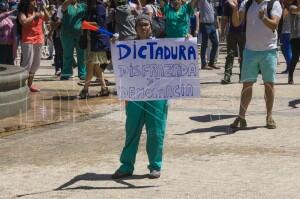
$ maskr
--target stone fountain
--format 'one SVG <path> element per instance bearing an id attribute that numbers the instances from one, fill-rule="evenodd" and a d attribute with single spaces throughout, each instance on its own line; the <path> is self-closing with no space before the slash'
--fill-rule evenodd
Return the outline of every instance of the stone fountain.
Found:
<path id="1" fill-rule="evenodd" d="M 9 65 L 0 65 L 0 119 L 6 117 L 13 116 L 26 111 L 30 108 L 30 98 L 28 88 L 25 82 L 28 78 L 28 74 L 23 68 L 15 66 Z"/>

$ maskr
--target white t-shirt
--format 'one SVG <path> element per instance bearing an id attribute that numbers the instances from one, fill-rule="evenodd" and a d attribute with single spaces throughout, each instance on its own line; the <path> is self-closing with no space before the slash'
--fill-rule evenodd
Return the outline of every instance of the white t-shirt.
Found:
<path id="1" fill-rule="evenodd" d="M 277 31 L 273 31 L 265 25 L 259 17 L 258 14 L 260 10 L 265 10 L 265 14 L 268 18 L 267 9 L 267 5 L 270 0 L 266 0 L 262 1 L 259 5 L 255 0 L 253 0 L 247 12 L 247 16 L 246 33 L 246 48 L 253 51 L 264 51 L 274 49 L 278 48 L 277 47 Z M 275 1 L 273 5 L 273 7 L 270 14 L 273 16 L 281 17 L 282 13 L 282 9 L 280 4 L 279 1 Z M 246 2 L 249 0 L 244 0 L 241 5 L 240 10 L 240 11 L 245 13 L 246 9 Z"/>

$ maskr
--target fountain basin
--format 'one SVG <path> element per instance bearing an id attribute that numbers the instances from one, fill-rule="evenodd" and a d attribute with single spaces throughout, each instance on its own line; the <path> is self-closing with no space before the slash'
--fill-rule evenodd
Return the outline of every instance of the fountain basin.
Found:
<path id="1" fill-rule="evenodd" d="M 26 111 L 30 108 L 30 98 L 28 88 L 26 85 L 26 81 L 28 77 L 28 73 L 23 68 L 15 66 L 9 65 L 0 65 L 0 119 L 6 117 L 13 116 Z"/>

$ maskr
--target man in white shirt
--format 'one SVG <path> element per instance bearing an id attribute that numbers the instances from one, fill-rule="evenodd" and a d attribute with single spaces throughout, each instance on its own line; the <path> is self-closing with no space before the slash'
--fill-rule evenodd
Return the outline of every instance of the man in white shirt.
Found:
<path id="1" fill-rule="evenodd" d="M 274 86 L 277 62 L 277 33 L 276 29 L 282 14 L 282 9 L 279 1 L 269 0 L 244 0 L 239 9 L 237 0 L 228 0 L 229 3 L 233 10 L 232 17 L 233 26 L 239 26 L 246 19 L 246 45 L 243 54 L 243 61 L 241 78 L 241 82 L 243 82 L 243 87 L 241 97 L 239 116 L 231 125 L 232 128 L 246 128 L 247 126 L 245 116 L 247 109 L 252 97 L 252 89 L 253 85 L 256 81 L 259 71 L 261 71 L 265 87 L 265 97 L 267 112 L 266 123 L 266 127 L 270 129 L 276 128 L 276 124 L 272 117 L 272 112 L 274 100 Z"/>

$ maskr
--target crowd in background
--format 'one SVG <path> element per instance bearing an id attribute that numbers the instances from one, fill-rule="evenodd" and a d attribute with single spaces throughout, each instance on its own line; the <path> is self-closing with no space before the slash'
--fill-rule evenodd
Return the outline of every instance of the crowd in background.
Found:
<path id="1" fill-rule="evenodd" d="M 167 37 L 177 37 L 177 34 L 188 34 L 199 38 L 201 63 L 201 70 L 221 69 L 217 66 L 219 46 L 220 41 L 227 41 L 227 56 L 225 66 L 224 78 L 220 83 L 225 84 L 230 84 L 234 57 L 238 57 L 241 64 L 246 40 L 245 31 L 245 24 L 241 24 L 237 27 L 233 26 L 231 18 L 232 9 L 226 0 L 199 0 L 193 9 L 189 10 L 186 0 L 169 0 L 175 7 L 180 4 L 180 14 L 185 15 L 180 22 L 176 21 L 176 19 L 164 4 L 169 2 L 154 0 L 143 1 L 139 0 L 92 0 L 88 1 L 70 0 L 0 0 L 0 63 L 13 65 L 17 56 L 16 49 L 21 45 L 21 64 L 29 73 L 28 86 L 32 92 L 40 91 L 32 83 L 34 76 L 40 64 L 42 46 L 47 44 L 49 52 L 48 60 L 54 60 L 55 75 L 62 80 L 69 80 L 73 75 L 73 67 L 78 66 L 78 78 L 86 81 L 86 85 L 80 95 L 81 99 L 88 97 L 88 89 L 89 83 L 95 74 L 103 87 L 99 95 L 108 95 L 107 88 L 102 74 L 110 62 L 110 37 L 104 34 L 81 30 L 81 24 L 83 20 L 91 21 L 94 25 L 103 27 L 113 33 L 118 33 L 118 40 L 130 40 L 136 38 L 135 23 L 136 17 L 142 13 L 149 15 L 152 20 L 152 36 L 160 38 Z M 281 73 L 289 73 L 288 83 L 293 84 L 293 74 L 300 55 L 299 44 L 299 34 L 300 24 L 297 10 L 299 1 L 295 0 L 281 0 L 283 12 L 278 30 L 282 51 L 287 64 L 286 69 Z M 76 50 L 76 56 L 74 59 L 74 50 Z M 175 27 L 181 27 L 175 31 Z M 239 0 L 239 5 L 243 2 Z"/>

